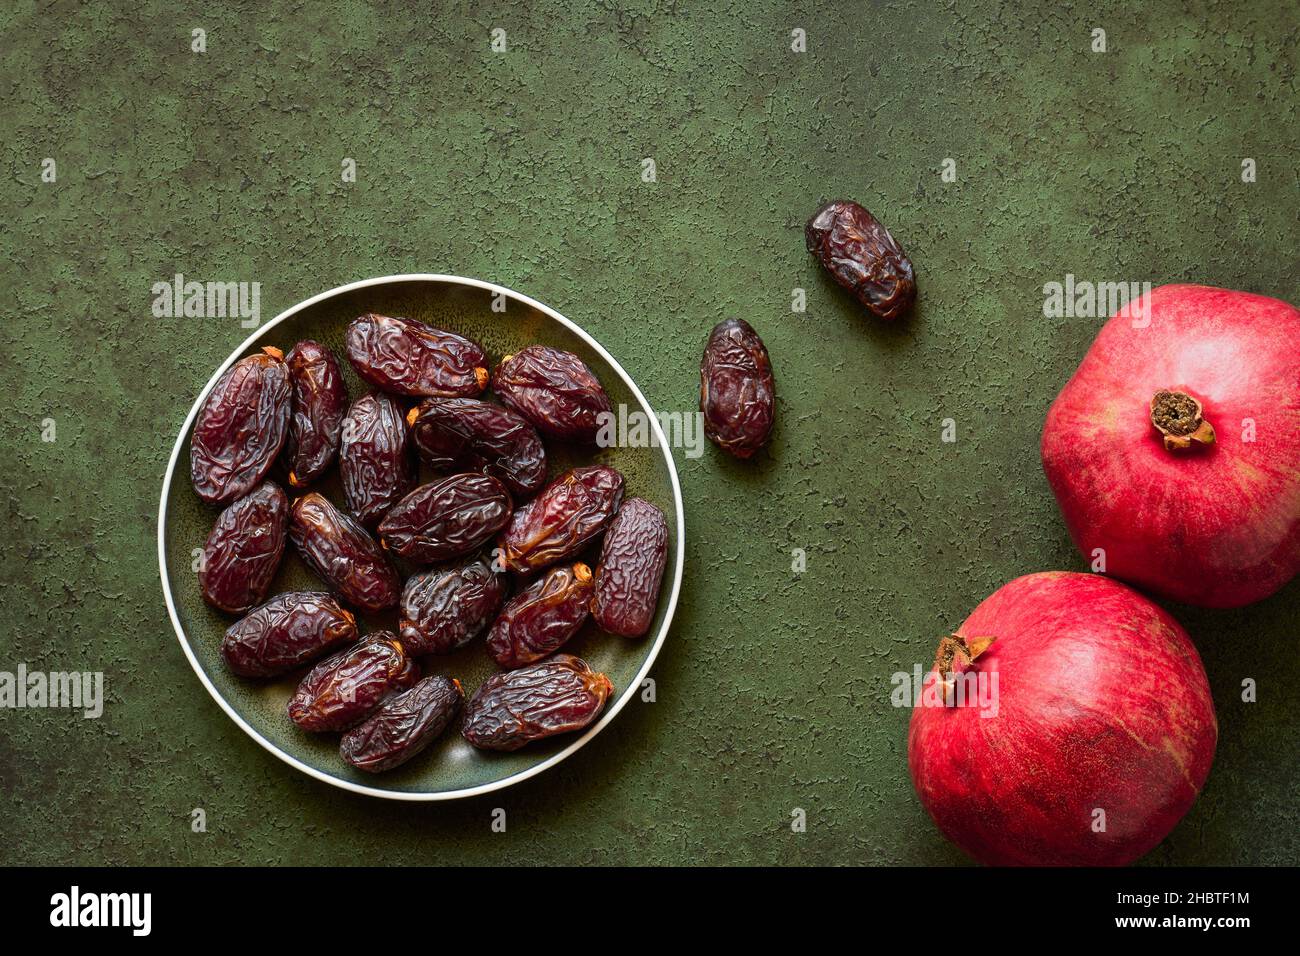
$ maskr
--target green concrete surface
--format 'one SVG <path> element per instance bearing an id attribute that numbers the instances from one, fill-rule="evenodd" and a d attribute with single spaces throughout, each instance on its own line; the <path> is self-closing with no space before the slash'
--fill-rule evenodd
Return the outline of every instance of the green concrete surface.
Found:
<path id="1" fill-rule="evenodd" d="M 63 710 L 0 710 L 0 856 L 8 863 L 635 863 L 946 864 L 963 862 L 918 806 L 905 767 L 908 712 L 889 705 L 890 674 L 931 660 L 935 641 L 999 584 L 1029 570 L 1082 568 L 1038 465 L 1038 436 L 1046 408 L 1085 351 L 1101 320 L 1043 318 L 1043 285 L 1071 274 L 1091 281 L 1194 281 L 1297 299 L 1297 13 L 1293 3 L 1038 3 L 506 2 L 420 9 L 408 4 L 15 3 L 0 10 L 4 191 L 0 492 L 5 510 L 0 669 L 103 670 L 107 703 L 98 721 Z M 726 316 L 745 316 L 768 342 L 780 390 L 778 430 L 770 450 L 752 463 L 677 454 L 687 512 L 687 573 L 675 625 L 656 667 L 657 703 L 632 705 L 588 747 L 554 770 L 507 791 L 453 804 L 404 806 L 340 792 L 281 765 L 230 722 L 193 676 L 167 621 L 156 562 L 156 508 L 167 457 L 195 394 L 247 333 L 233 318 L 154 318 L 151 286 L 172 277 L 261 283 L 261 317 L 358 277 L 417 271 L 459 273 L 503 283 L 553 306 L 597 336 L 663 411 L 694 408 L 699 354 L 709 327 Z M 1217 759 L 1202 798 L 1147 864 L 1300 863 L 1297 581 L 1274 598 L 1237 612 L 1172 608 L 1201 649 L 1222 728 Z M 864 315 L 804 253 L 802 223 L 824 197 L 856 197 L 888 225 L 916 262 L 921 296 L 912 320 L 888 328 Z M 1242 679 L 1259 681 L 1258 703 L 1240 701 Z M 191 53 L 191 29 L 206 29 L 207 53 Z M 808 52 L 790 52 L 792 29 L 807 30 Z M 942 419 L 957 420 L 958 442 L 940 442 Z M 340 182 L 342 158 L 357 160 L 357 182 Z M 791 312 L 793 288 L 807 289 L 807 312 Z M 807 811 L 807 832 L 790 832 L 792 809 Z M 1106 30 L 1107 52 L 1091 53 L 1093 27 Z M 57 160 L 57 182 L 42 182 L 43 158 Z M 1256 160 L 1257 182 L 1241 182 L 1244 157 Z M 191 832 L 192 809 L 206 811 L 207 832 Z M 489 48 L 494 27 L 506 30 L 506 52 Z M 807 551 L 807 571 L 791 572 L 794 548 Z M 506 833 L 490 829 L 496 807 L 506 809 Z M 657 182 L 641 181 L 645 157 L 656 161 Z"/>

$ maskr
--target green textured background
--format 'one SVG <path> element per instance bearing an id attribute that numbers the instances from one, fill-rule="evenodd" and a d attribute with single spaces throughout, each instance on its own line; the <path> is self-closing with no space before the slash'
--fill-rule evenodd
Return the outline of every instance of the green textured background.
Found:
<path id="1" fill-rule="evenodd" d="M 1096 319 L 1044 320 L 1042 284 L 1056 279 L 1196 281 L 1296 299 L 1297 16 L 1291 2 L 1079 6 L 978 3 L 511 3 L 410 13 L 402 3 L 285 6 L 221 3 L 80 4 L 8 2 L 1 13 L 4 194 L 0 493 L 5 517 L 0 668 L 104 670 L 108 707 L 98 722 L 64 711 L 0 711 L 0 842 L 6 862 L 177 863 L 950 863 L 959 861 L 912 796 L 904 753 L 908 713 L 888 705 L 889 674 L 929 660 L 935 640 L 1004 580 L 1033 569 L 1080 568 L 1038 464 L 1042 415 L 1097 330 Z M 679 462 L 687 506 L 688 568 L 676 624 L 657 666 L 658 703 L 634 702 L 604 734 L 556 770 L 499 794 L 449 805 L 401 806 L 335 791 L 282 766 L 228 721 L 191 673 L 166 618 L 156 570 L 155 517 L 166 456 L 195 394 L 246 333 L 233 319 L 153 319 L 151 285 L 171 277 L 261 282 L 264 319 L 308 296 L 359 277 L 413 271 L 461 273 L 500 282 L 544 301 L 593 332 L 664 411 L 693 408 L 702 339 L 723 316 L 745 316 L 768 342 L 782 398 L 771 452 L 745 466 L 714 453 Z M 1148 863 L 1300 863 L 1295 645 L 1300 583 L 1235 613 L 1174 608 L 1204 655 L 1222 725 L 1218 757 L 1202 799 Z M 917 264 L 921 295 L 912 321 L 890 328 L 868 319 L 820 273 L 803 250 L 802 223 L 823 197 L 856 197 L 890 226 Z M 1259 680 L 1259 703 L 1239 702 L 1242 678 Z M 1091 28 L 1107 30 L 1109 53 L 1089 53 Z M 189 52 L 191 28 L 207 29 L 207 54 Z M 808 30 L 808 53 L 789 52 L 792 28 Z M 41 158 L 58 160 L 58 183 L 40 182 Z M 357 159 L 358 182 L 340 183 L 342 157 Z M 489 51 L 491 28 L 507 30 L 508 53 Z M 1258 183 L 1240 182 L 1242 157 L 1258 161 Z M 790 312 L 792 288 L 808 289 L 807 313 Z M 957 444 L 939 442 L 944 417 L 958 421 Z M 793 807 L 808 811 L 807 833 L 789 831 Z M 492 808 L 507 809 L 507 833 L 490 832 Z M 208 833 L 191 833 L 192 808 L 206 809 Z M 807 549 L 807 572 L 791 573 L 791 549 Z M 641 182 L 641 158 L 656 159 L 658 182 Z M 957 160 L 958 182 L 940 181 L 943 158 Z M 40 442 L 45 417 L 56 418 L 58 441 Z"/>

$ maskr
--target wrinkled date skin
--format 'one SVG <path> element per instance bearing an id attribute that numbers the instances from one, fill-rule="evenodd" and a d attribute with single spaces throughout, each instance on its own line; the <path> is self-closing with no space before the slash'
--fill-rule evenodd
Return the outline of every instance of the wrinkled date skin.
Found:
<path id="1" fill-rule="evenodd" d="M 233 502 L 220 514 L 205 544 L 198 574 L 202 597 L 209 605 L 230 613 L 243 613 L 263 600 L 281 563 L 286 535 L 289 507 L 285 493 L 273 482 L 264 482 L 249 494 Z"/>
<path id="2" fill-rule="evenodd" d="M 378 532 L 386 547 L 402 557 L 415 563 L 428 564 L 468 554 L 492 538 L 509 522 L 512 512 L 511 498 L 503 483 L 487 475 L 466 472 L 423 485 L 402 499 L 379 525 Z"/>
<path id="3" fill-rule="evenodd" d="M 534 344 L 504 359 L 492 375 L 492 388 L 501 401 L 516 411 L 543 433 L 564 440 L 594 444 L 600 427 L 599 415 L 611 412 L 610 402 L 600 382 L 580 358 L 572 353 Z"/>
<path id="4" fill-rule="evenodd" d="M 338 361 L 328 348 L 314 341 L 305 340 L 296 344 L 285 358 L 292 388 L 291 419 L 283 456 L 290 487 L 303 488 L 320 478 L 329 468 L 338 453 L 343 419 L 349 400 Z"/>
<path id="5" fill-rule="evenodd" d="M 463 337 L 436 329 L 414 320 L 368 313 L 359 317 L 350 324 L 347 334 L 347 351 L 349 359 L 361 378 L 384 391 L 411 396 L 461 397 L 478 395 L 486 388 L 489 378 L 485 353 L 477 343 Z"/>
<path id="6" fill-rule="evenodd" d="M 835 200 L 821 207 L 806 224 L 805 235 L 807 247 L 838 284 L 849 290 L 872 313 L 882 319 L 894 320 L 911 308 L 917 294 L 913 265 L 886 228 L 864 207 L 850 200 Z"/>
<path id="7" fill-rule="evenodd" d="M 480 471 L 502 480 L 517 500 L 525 500 L 535 495 L 545 484 L 547 473 L 546 458 L 542 440 L 531 424 L 514 411 L 486 401 L 463 399 L 427 399 L 409 413 L 412 436 L 421 458 L 433 469 L 443 472 Z"/>
<path id="8" fill-rule="evenodd" d="M 361 770 L 376 773 L 392 769 L 410 760 L 424 750 L 444 732 L 459 712 L 463 701 L 463 692 L 458 681 L 440 676 L 429 676 L 408 689 L 390 697 L 368 718 L 342 736 L 340 754 L 344 761 Z"/>
<path id="9" fill-rule="evenodd" d="M 596 572 L 591 611 L 598 625 L 606 632 L 628 637 L 639 637 L 647 632 L 653 619 L 667 557 L 668 532 L 665 516 L 659 508 L 641 498 L 631 498 L 625 502 L 612 522 L 603 542 L 600 560 Z"/>
<path id="10" fill-rule="evenodd" d="M 221 653 L 228 667 L 237 675 L 254 678 L 265 678 L 280 675 L 303 665 L 338 647 L 358 641 L 358 631 L 353 615 L 342 607 L 332 595 L 322 592 L 290 592 L 278 596 L 251 612 L 227 630 L 223 639 Z"/>
<path id="11" fill-rule="evenodd" d="M 487 640 L 488 650 L 501 668 L 512 669 L 536 662 L 557 650 L 576 634 L 586 620 L 593 589 L 592 573 L 586 565 L 580 564 L 552 569 L 510 601 L 492 627 Z"/>
<path id="12" fill-rule="evenodd" d="M 320 494 L 312 492 L 295 501 L 291 509 L 289 533 L 290 539 L 306 564 L 329 585 L 332 590 L 349 603 L 365 611 L 375 613 L 397 605 L 400 597 L 401 580 L 380 546 L 356 520 L 341 512 Z"/>
<path id="13" fill-rule="evenodd" d="M 623 501 L 624 477 L 615 469 L 605 466 L 589 466 L 571 470 L 554 481 L 534 500 L 516 511 L 501 539 L 502 560 L 509 569 L 519 574 L 527 574 L 551 565 L 577 553 L 605 529 Z"/>
<path id="14" fill-rule="evenodd" d="M 241 359 L 220 378 L 200 410 L 191 438 L 191 477 L 195 492 L 207 503 L 224 503 L 244 495 L 261 483 L 280 453 L 288 433 L 291 405 L 289 376 L 281 351 L 268 347 L 258 354 Z"/>
<path id="15" fill-rule="evenodd" d="M 343 424 L 339 463 L 340 475 L 346 504 L 349 511 L 365 527 L 373 529 L 390 509 L 413 489 L 416 482 L 415 462 L 409 445 L 404 409 L 395 399 L 382 393 L 370 393 L 353 403 Z"/>
<path id="16" fill-rule="evenodd" d="M 301 682 L 287 708 L 290 719 L 302 729 L 315 732 L 343 731 L 361 722 L 392 692 L 410 687 L 419 679 L 419 667 L 405 652 L 401 644 L 391 632 L 381 631 L 368 636 L 360 643 L 331 657 L 314 667 Z"/>
<path id="17" fill-rule="evenodd" d="M 402 594 L 400 608 L 399 638 L 411 656 L 450 653 L 468 644 L 493 621 L 509 590 L 508 576 L 494 571 L 489 562 L 480 558 L 446 569 L 438 569 L 414 575 L 407 581 Z"/>
<path id="18" fill-rule="evenodd" d="M 601 713 L 614 688 L 606 675 L 593 671 L 585 661 L 572 655 L 558 654 L 553 657 L 532 665 L 494 675 L 482 684 L 467 705 L 462 734 L 470 744 L 480 749 L 514 751 L 535 740 L 585 728 Z"/>
<path id="19" fill-rule="evenodd" d="M 768 443 L 775 421 L 775 384 L 768 353 L 757 333 L 742 319 L 728 319 L 714 328 L 707 342 L 701 366 L 701 406 L 706 436 L 720 448 L 739 459 L 749 458 Z"/>

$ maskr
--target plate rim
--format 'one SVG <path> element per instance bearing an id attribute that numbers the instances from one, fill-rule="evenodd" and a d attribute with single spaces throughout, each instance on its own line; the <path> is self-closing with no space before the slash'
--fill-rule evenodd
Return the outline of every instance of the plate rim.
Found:
<path id="1" fill-rule="evenodd" d="M 529 779 L 553 767 L 583 747 L 616 718 L 640 687 L 657 659 L 675 614 L 683 575 L 685 548 L 685 525 L 683 501 L 676 465 L 658 417 L 633 379 L 608 351 L 580 326 L 544 303 L 502 285 L 470 277 L 437 273 L 403 273 L 360 280 L 335 287 L 294 304 L 252 332 L 217 369 L 197 396 L 177 435 L 163 480 L 158 513 L 158 562 L 163 594 L 175 635 L 196 676 L 228 717 L 257 743 L 284 762 L 315 779 L 351 792 L 403 802 L 429 802 L 460 799 L 497 791 Z M 491 783 L 445 791 L 395 791 L 344 780 L 311 766 L 274 744 L 243 719 L 209 680 L 191 647 L 175 608 L 166 562 L 167 502 L 182 447 L 200 408 L 218 379 L 246 350 L 283 321 L 325 299 L 367 287 L 403 282 L 449 283 L 504 294 L 543 313 L 578 336 L 614 369 L 649 416 L 654 436 L 666 462 L 673 494 L 677 530 L 673 577 L 662 624 L 636 676 L 596 723 L 558 752 L 531 767 Z"/>

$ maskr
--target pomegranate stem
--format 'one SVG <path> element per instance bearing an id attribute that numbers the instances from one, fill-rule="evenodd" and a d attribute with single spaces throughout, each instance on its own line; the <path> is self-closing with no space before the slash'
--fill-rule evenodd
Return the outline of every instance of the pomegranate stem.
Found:
<path id="1" fill-rule="evenodd" d="M 1195 445 L 1212 446 L 1216 439 L 1215 431 L 1211 424 L 1205 420 L 1201 402 L 1185 392 L 1172 390 L 1159 390 L 1153 397 L 1150 404 L 1150 419 L 1153 425 L 1162 436 L 1164 446 L 1168 451 L 1175 452 L 1190 449 Z"/>
<path id="2" fill-rule="evenodd" d="M 933 668 L 938 673 L 940 681 L 946 690 L 952 687 L 953 682 L 952 665 L 955 658 L 960 658 L 963 664 L 969 665 L 995 641 L 995 637 L 987 636 L 971 638 L 969 641 L 961 635 L 954 633 L 940 639 Z"/>

